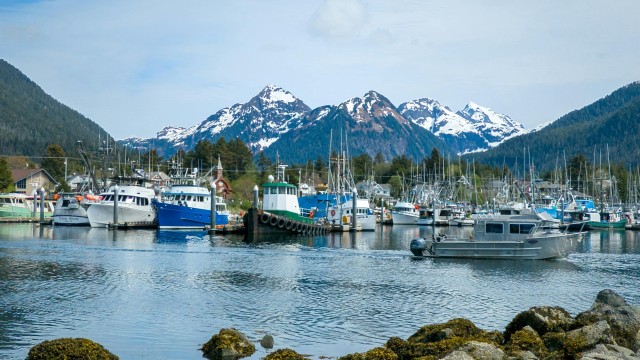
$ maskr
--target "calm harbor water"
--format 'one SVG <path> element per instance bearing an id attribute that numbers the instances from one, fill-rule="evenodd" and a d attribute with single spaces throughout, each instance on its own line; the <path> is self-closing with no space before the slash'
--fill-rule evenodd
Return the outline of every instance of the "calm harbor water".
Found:
<path id="1" fill-rule="evenodd" d="M 235 327 L 257 342 L 266 332 L 274 335 L 275 349 L 288 347 L 317 359 L 321 356 L 334 357 L 367 350 L 380 345 L 393 336 L 408 337 L 425 324 L 443 322 L 455 317 L 466 317 L 482 328 L 502 330 L 516 314 L 533 306 L 546 305 L 562 306 L 574 315 L 589 308 L 598 292 L 606 288 L 613 289 L 635 305 L 640 303 L 640 232 L 611 231 L 593 232 L 567 259 L 548 261 L 515 261 L 416 259 L 407 251 L 412 238 L 430 235 L 431 229 L 408 226 L 380 227 L 375 233 L 331 234 L 326 236 L 268 239 L 255 243 L 245 243 L 240 236 L 210 236 L 201 231 L 167 231 L 145 230 L 113 231 L 102 229 L 54 227 L 26 224 L 1 224 L 0 229 L 0 359 L 24 359 L 29 349 L 41 341 L 64 337 L 86 337 L 98 342 L 122 359 L 201 359 L 200 346 L 223 327 Z M 256 343 L 257 352 L 251 359 L 263 358 L 267 352 Z M 468 229 L 444 228 L 440 232 L 464 232 Z"/>

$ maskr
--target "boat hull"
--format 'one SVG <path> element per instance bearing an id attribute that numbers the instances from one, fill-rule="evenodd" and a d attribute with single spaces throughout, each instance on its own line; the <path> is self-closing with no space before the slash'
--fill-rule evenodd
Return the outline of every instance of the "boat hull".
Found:
<path id="1" fill-rule="evenodd" d="M 627 222 L 626 220 L 619 220 L 621 221 L 610 222 L 588 221 L 586 226 L 590 229 L 625 229 Z"/>
<path id="2" fill-rule="evenodd" d="M 90 206 L 87 213 L 91 227 L 104 228 L 113 226 L 134 227 L 156 227 L 156 213 L 150 205 L 142 207 L 136 206 L 129 206 L 129 204 L 118 204 L 118 223 L 114 224 L 114 210 L 113 203 L 98 203 Z"/>
<path id="3" fill-rule="evenodd" d="M 564 257 L 576 249 L 585 233 L 560 233 L 555 236 L 546 236 L 543 238 L 532 238 L 522 241 L 480 241 L 476 242 L 471 239 L 467 240 L 451 240 L 443 239 L 429 242 L 430 250 L 422 254 L 427 257 L 446 258 L 471 258 L 494 259 L 526 259 L 539 260 L 559 258 Z"/>
<path id="4" fill-rule="evenodd" d="M 162 229 L 199 229 L 211 225 L 211 210 L 202 209 L 159 202 L 153 202 L 156 208 L 158 227 Z M 225 225 L 229 224 L 228 215 L 216 212 L 216 225 Z"/>
<path id="5" fill-rule="evenodd" d="M 322 225 L 314 223 L 311 219 L 297 215 L 284 212 L 274 213 L 250 208 L 244 218 L 244 223 L 250 238 L 255 238 L 255 236 L 282 234 L 292 234 L 313 235 L 325 233 L 329 231 L 329 225 Z"/>
<path id="6" fill-rule="evenodd" d="M 85 211 L 85 215 L 73 215 L 55 214 L 51 217 L 54 225 L 69 226 L 90 226 L 90 223 Z"/>
<path id="7" fill-rule="evenodd" d="M 416 225 L 417 223 L 418 217 L 417 213 L 415 214 L 409 214 L 393 212 L 391 213 L 393 225 Z"/>

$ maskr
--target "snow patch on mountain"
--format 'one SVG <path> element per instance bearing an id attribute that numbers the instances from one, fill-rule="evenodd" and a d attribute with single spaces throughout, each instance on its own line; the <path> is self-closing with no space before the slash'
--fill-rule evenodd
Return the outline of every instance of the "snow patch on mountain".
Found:
<path id="1" fill-rule="evenodd" d="M 461 153 L 480 151 L 496 146 L 506 139 L 523 134 L 524 130 L 523 126 L 506 115 L 499 114 L 489 108 L 481 106 L 473 102 L 468 103 L 463 110 L 454 112 L 448 107 L 441 104 L 435 100 L 427 98 L 424 98 L 401 104 L 398 109 L 404 117 L 444 139 L 448 144 Z"/>

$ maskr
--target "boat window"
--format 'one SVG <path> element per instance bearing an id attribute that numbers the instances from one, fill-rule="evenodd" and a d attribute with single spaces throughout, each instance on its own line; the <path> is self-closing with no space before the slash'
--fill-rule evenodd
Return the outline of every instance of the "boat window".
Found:
<path id="1" fill-rule="evenodd" d="M 286 188 L 281 188 L 283 187 L 279 188 L 279 194 L 286 194 Z"/>
<path id="2" fill-rule="evenodd" d="M 524 224 L 510 224 L 510 233 L 513 234 L 529 234 L 535 225 L 536 224 L 526 223 Z"/>
<path id="3" fill-rule="evenodd" d="M 491 233 L 502 234 L 503 232 L 503 224 L 501 223 L 486 223 L 485 225 L 485 229 L 486 233 Z"/>

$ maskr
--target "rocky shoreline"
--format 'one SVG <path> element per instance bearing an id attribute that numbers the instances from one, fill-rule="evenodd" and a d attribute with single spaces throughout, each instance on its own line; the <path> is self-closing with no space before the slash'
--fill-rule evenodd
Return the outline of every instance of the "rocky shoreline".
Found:
<path id="1" fill-rule="evenodd" d="M 483 359 L 576 359 L 599 360 L 619 359 L 640 360 L 640 307 L 628 304 L 626 300 L 612 290 L 602 290 L 597 296 L 591 308 L 573 317 L 563 308 L 546 306 L 534 307 L 520 313 L 508 324 L 503 332 L 482 330 L 466 319 L 460 318 L 443 323 L 424 326 L 406 340 L 396 337 L 389 339 L 383 346 L 374 348 L 364 353 L 356 353 L 338 357 L 338 360 L 408 360 L 412 359 L 429 360 L 441 359 L 452 360 Z M 37 344 L 29 352 L 26 360 L 55 359 L 119 359 L 100 345 L 85 339 L 58 339 Z M 236 329 L 223 329 L 200 348 L 205 358 L 219 360 L 239 359 L 253 355 L 256 347 L 246 336 Z M 309 359 L 309 355 L 299 354 L 291 349 L 279 349 L 269 353 L 264 360 Z M 274 344 L 273 336 L 266 335 L 259 343 L 266 349 L 271 349 Z"/>

